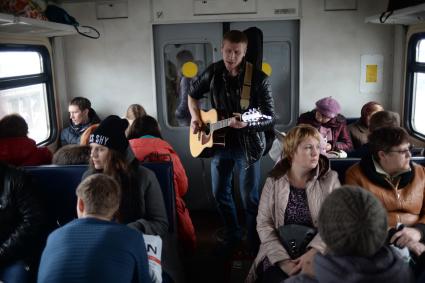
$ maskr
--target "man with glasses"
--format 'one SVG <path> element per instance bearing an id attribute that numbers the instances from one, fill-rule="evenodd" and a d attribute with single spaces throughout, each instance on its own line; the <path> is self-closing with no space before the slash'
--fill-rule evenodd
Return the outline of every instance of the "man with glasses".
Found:
<path id="1" fill-rule="evenodd" d="M 407 132 L 402 127 L 383 127 L 372 132 L 369 136 L 369 154 L 364 156 L 361 161 L 347 170 L 345 179 L 347 184 L 360 186 L 373 193 L 383 204 L 387 211 L 389 228 L 396 228 L 403 224 L 404 228 L 400 230 L 391 237 L 390 241 L 400 247 L 404 247 L 411 241 L 417 242 L 424 241 L 425 229 L 425 207 L 424 203 L 425 197 L 425 168 L 411 161 L 411 148 Z"/>

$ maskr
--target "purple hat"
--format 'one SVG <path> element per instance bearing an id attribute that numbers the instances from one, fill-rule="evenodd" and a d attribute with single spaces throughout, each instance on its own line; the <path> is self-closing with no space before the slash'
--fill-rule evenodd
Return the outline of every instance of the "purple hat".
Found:
<path id="1" fill-rule="evenodd" d="M 336 116 L 340 113 L 341 108 L 339 104 L 336 100 L 331 97 L 326 97 L 321 99 L 316 102 L 316 110 L 321 114 L 325 116 L 330 118 L 334 118 Z"/>

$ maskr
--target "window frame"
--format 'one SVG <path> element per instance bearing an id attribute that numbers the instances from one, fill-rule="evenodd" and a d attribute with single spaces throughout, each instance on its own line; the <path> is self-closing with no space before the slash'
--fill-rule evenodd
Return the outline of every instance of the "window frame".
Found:
<path id="1" fill-rule="evenodd" d="M 49 136 L 44 140 L 38 143 L 37 145 L 46 145 L 54 142 L 57 138 L 58 133 L 57 120 L 55 108 L 54 88 L 53 81 L 51 57 L 50 53 L 47 47 L 43 45 L 33 44 L 22 44 L 0 43 L 0 52 L 19 52 L 28 51 L 37 52 L 41 55 L 42 61 L 42 68 L 43 72 L 36 74 L 0 78 L 0 90 L 4 90 L 12 88 L 22 87 L 39 84 L 45 84 L 49 127 Z"/>
<path id="2" fill-rule="evenodd" d="M 404 110 L 404 122 L 406 127 L 410 133 L 414 136 L 422 140 L 425 140 L 425 133 L 422 133 L 415 130 L 413 124 L 413 100 L 414 82 L 415 74 L 419 73 L 423 73 L 425 76 L 425 62 L 416 62 L 417 53 L 416 48 L 420 40 L 425 40 L 425 32 L 417 32 L 412 35 L 408 40 L 407 48 L 406 63 L 406 80 L 405 87 Z"/>

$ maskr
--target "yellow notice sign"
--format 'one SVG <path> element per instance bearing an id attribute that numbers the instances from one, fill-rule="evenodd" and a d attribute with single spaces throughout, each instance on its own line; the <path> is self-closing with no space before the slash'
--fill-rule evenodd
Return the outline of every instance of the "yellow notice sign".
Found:
<path id="1" fill-rule="evenodd" d="M 366 65 L 366 83 L 376 83 L 378 79 L 378 65 L 374 64 L 372 65 Z"/>

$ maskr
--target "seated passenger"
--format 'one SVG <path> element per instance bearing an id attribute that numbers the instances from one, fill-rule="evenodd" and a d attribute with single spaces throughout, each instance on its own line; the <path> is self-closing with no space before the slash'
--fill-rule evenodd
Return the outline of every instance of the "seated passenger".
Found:
<path id="1" fill-rule="evenodd" d="M 260 249 L 248 276 L 247 282 L 279 282 L 302 271 L 317 252 L 324 252 L 325 246 L 318 233 L 308 243 L 302 255 L 296 258 L 291 258 L 292 252 L 285 247 L 279 236 L 279 228 L 290 229 L 290 224 L 302 225 L 304 227 L 316 228 L 319 210 L 324 198 L 340 185 L 336 171 L 330 170 L 329 160 L 324 156 L 320 154 L 320 133 L 310 125 L 299 125 L 288 132 L 284 140 L 284 151 L 285 157 L 271 171 L 262 191 L 257 218 L 257 229 L 261 243 Z"/>
<path id="2" fill-rule="evenodd" d="M 411 161 L 409 137 L 405 130 L 399 127 L 384 127 L 373 131 L 369 137 L 369 155 L 364 156 L 360 162 L 354 165 L 347 170 L 345 179 L 347 184 L 358 185 L 373 193 L 382 203 L 387 211 L 388 223 L 389 227 L 396 228 L 399 223 L 404 224 L 405 228 L 398 232 L 392 237 L 391 241 L 401 247 L 405 246 L 407 242 L 412 240 L 416 242 L 424 240 L 425 230 L 425 168 Z"/>
<path id="3" fill-rule="evenodd" d="M 0 160 L 16 166 L 28 166 L 35 165 L 50 164 L 52 159 L 52 154 L 47 147 L 37 147 L 36 142 L 27 136 L 28 132 L 28 126 L 24 118 L 17 114 L 11 114 L 3 117 L 0 121 Z"/>
<path id="4" fill-rule="evenodd" d="M 145 234 L 161 236 L 163 242 L 162 255 L 168 255 L 163 257 L 161 262 L 163 270 L 174 279 L 175 274 L 179 272 L 172 261 L 173 257 L 169 255 L 176 248 L 176 244 L 167 243 L 168 229 L 168 221 L 165 206 L 161 189 L 157 179 L 154 173 L 148 169 L 140 165 L 133 153 L 125 136 L 125 131 L 128 127 L 128 123 L 126 119 L 122 119 L 115 115 L 111 115 L 101 122 L 99 126 L 90 137 L 91 156 L 90 159 L 90 168 L 84 173 L 83 179 L 95 173 L 103 173 L 114 178 L 120 184 L 122 191 L 121 203 L 115 216 L 115 218 L 119 223 L 123 223 Z M 168 250 L 169 247 L 172 251 Z"/>
<path id="5" fill-rule="evenodd" d="M 27 282 L 36 274 L 38 262 L 47 233 L 47 224 L 45 214 L 39 199 L 34 188 L 30 186 L 30 181 L 27 175 L 23 171 L 0 162 L 0 282 L 8 282 L 16 283 Z"/>
<path id="6" fill-rule="evenodd" d="M 139 161 L 134 157 L 124 133 L 128 123 L 125 119 L 122 119 L 115 115 L 111 115 L 101 122 L 99 126 L 90 137 L 91 156 L 90 161 L 90 168 L 83 174 L 83 179 L 90 175 L 97 173 L 104 173 L 115 178 L 117 182 L 121 185 L 122 193 L 121 203 L 116 216 L 118 222 L 127 224 L 132 227 L 146 234 L 159 235 L 161 236 L 166 234 L 168 227 L 168 223 L 162 193 L 157 180 L 153 172 L 139 165 Z"/>
<path id="7" fill-rule="evenodd" d="M 398 113 L 390 111 L 379 111 L 374 114 L 370 117 L 369 124 L 369 131 L 370 133 L 377 129 L 384 127 L 400 127 L 400 117 Z M 369 153 L 368 146 L 369 146 L 368 141 L 358 148 L 348 153 L 348 157 L 363 157 Z"/>
<path id="8" fill-rule="evenodd" d="M 178 226 L 179 238 L 187 248 L 194 249 L 196 245 L 196 237 L 194 228 L 187 208 L 182 197 L 187 193 L 188 187 L 188 181 L 185 170 L 178 155 L 177 154 L 169 143 L 162 139 L 158 123 L 153 117 L 146 115 L 142 117 L 136 118 L 129 130 L 128 137 L 130 145 L 137 159 L 142 161 L 150 155 L 158 155 L 158 157 L 170 157 L 173 164 L 174 178 L 174 187 L 176 194 L 176 205 L 178 221 Z"/>
<path id="9" fill-rule="evenodd" d="M 327 97 L 316 101 L 316 108 L 312 111 L 301 114 L 298 120 L 297 124 L 310 124 L 318 130 L 322 136 L 325 144 L 324 148 L 326 152 L 343 150 L 343 151 L 347 152 L 351 151 L 353 147 L 346 123 L 345 117 L 340 114 L 341 107 L 337 101 L 331 97 Z"/>
<path id="10" fill-rule="evenodd" d="M 91 102 L 87 98 L 81 97 L 74 97 L 69 104 L 68 109 L 70 116 L 70 125 L 61 132 L 61 146 L 68 144 L 80 144 L 80 137 L 87 128 L 91 125 L 100 122 L 100 120 L 96 113 L 91 107 Z"/>
<path id="11" fill-rule="evenodd" d="M 88 127 L 82 134 L 80 138 L 80 145 L 89 145 L 89 140 L 90 136 L 99 125 L 99 122 Z"/>
<path id="12" fill-rule="evenodd" d="M 353 123 L 348 126 L 350 133 L 354 149 L 358 149 L 364 144 L 368 142 L 367 138 L 369 134 L 369 121 L 373 114 L 380 111 L 384 110 L 383 106 L 377 102 L 373 101 L 367 103 L 362 107 L 361 111 L 361 115 L 360 119 Z"/>
<path id="13" fill-rule="evenodd" d="M 129 125 L 126 131 L 126 135 L 128 135 L 128 132 L 134 120 L 137 118 L 145 116 L 147 114 L 145 110 L 142 105 L 136 104 L 131 104 L 127 109 L 125 117 L 129 123 Z"/>
<path id="14" fill-rule="evenodd" d="M 64 146 L 57 150 L 53 156 L 52 164 L 59 165 L 78 165 L 89 164 L 90 154 L 90 147 L 87 145 L 70 144 L 65 146 Z"/>
<path id="15" fill-rule="evenodd" d="M 322 204 L 318 219 L 318 227 L 322 240 L 326 243 L 327 251 L 325 255 L 317 254 L 306 272 L 286 280 L 285 283 L 318 282 L 322 283 L 343 282 L 367 282 L 406 283 L 414 281 L 409 265 L 402 260 L 385 244 L 387 233 L 387 225 L 386 212 L 381 203 L 370 193 L 359 187 L 344 186 L 329 195 Z"/>
<path id="16" fill-rule="evenodd" d="M 119 207 L 121 191 L 119 185 L 113 178 L 103 174 L 95 174 L 85 179 L 78 187 L 76 191 L 77 197 L 77 210 L 78 218 L 51 233 L 49 237 L 41 258 L 38 276 L 38 283 L 77 282 L 81 283 L 104 282 L 150 282 L 147 257 L 143 235 L 128 227 L 111 221 Z"/>

